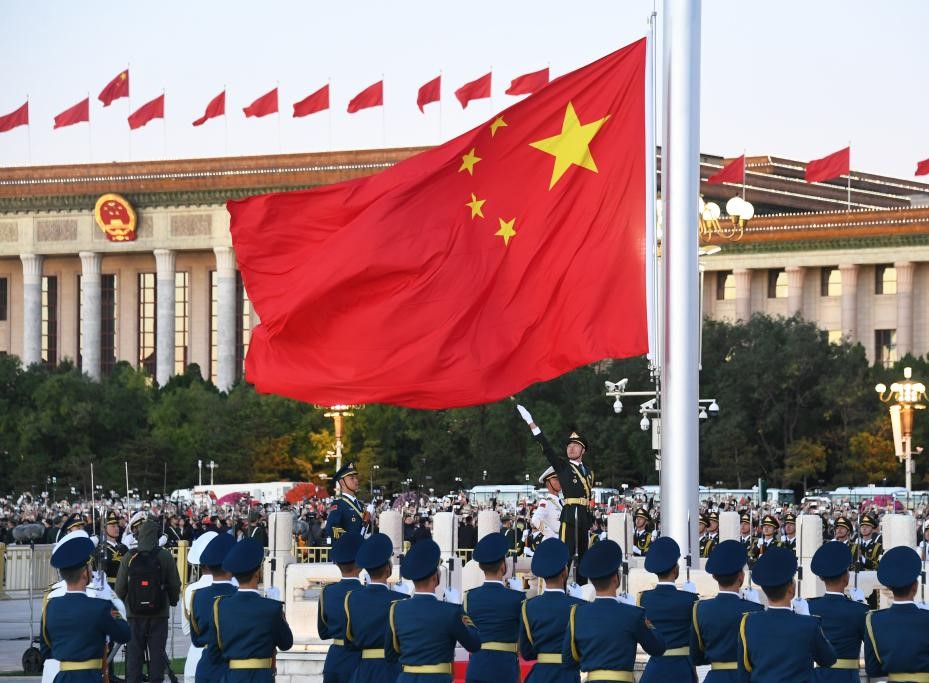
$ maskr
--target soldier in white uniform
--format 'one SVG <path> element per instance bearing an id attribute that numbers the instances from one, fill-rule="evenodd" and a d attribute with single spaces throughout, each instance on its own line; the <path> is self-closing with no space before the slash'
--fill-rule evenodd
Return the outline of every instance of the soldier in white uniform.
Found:
<path id="1" fill-rule="evenodd" d="M 560 519 L 563 506 L 563 501 L 560 495 L 561 489 L 558 476 L 553 467 L 548 467 L 539 478 L 539 482 L 547 487 L 547 492 L 544 497 L 540 499 L 532 516 L 531 521 L 534 533 L 542 533 L 542 540 L 559 537 L 560 529 Z"/>
<path id="2" fill-rule="evenodd" d="M 201 567 L 201 574 L 198 580 L 186 586 L 183 598 L 183 608 L 182 631 L 188 637 L 191 629 L 190 622 L 191 605 L 194 591 L 212 583 L 213 578 L 206 567 Z M 203 648 L 198 647 L 191 643 L 188 650 L 184 668 L 184 675 L 185 683 L 194 683 L 197 665 L 201 657 Z M 187 557 L 189 565 L 195 566 L 199 564 L 202 551 L 211 540 L 217 536 L 216 531 L 208 531 L 197 538 L 192 544 Z"/>

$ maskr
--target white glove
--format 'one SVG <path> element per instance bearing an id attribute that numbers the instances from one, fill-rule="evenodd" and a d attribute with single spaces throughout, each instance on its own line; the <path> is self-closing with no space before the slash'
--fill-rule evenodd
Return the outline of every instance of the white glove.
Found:
<path id="1" fill-rule="evenodd" d="M 269 599 L 281 602 L 281 596 L 279 588 L 275 586 L 271 586 L 266 589 L 265 593 L 265 597 Z"/>
<path id="2" fill-rule="evenodd" d="M 632 606 L 637 606 L 636 600 L 633 596 L 628 593 L 622 593 L 616 598 L 620 602 Z"/>
<path id="3" fill-rule="evenodd" d="M 572 582 L 567 585 L 567 594 L 574 598 L 584 599 L 584 594 L 581 586 L 576 583 Z"/>
<path id="4" fill-rule="evenodd" d="M 915 602 L 916 606 L 920 609 L 925 610 L 929 610 L 929 604 L 928 604 L 924 602 Z"/>
<path id="5" fill-rule="evenodd" d="M 445 602 L 456 604 L 461 604 L 462 600 L 459 591 L 453 588 L 450 588 L 445 591 Z"/>
<path id="6" fill-rule="evenodd" d="M 524 590 L 523 585 L 522 579 L 518 577 L 512 577 L 507 581 L 507 585 L 512 589 L 522 591 Z"/>
<path id="7" fill-rule="evenodd" d="M 411 596 L 414 591 L 414 587 L 408 580 L 404 579 L 394 585 L 394 590 L 405 594 Z"/>
<path id="8" fill-rule="evenodd" d="M 750 588 L 744 588 L 742 591 L 742 598 L 749 601 L 753 602 L 757 604 L 762 604 L 760 596 L 757 590 Z"/>
<path id="9" fill-rule="evenodd" d="M 531 415 L 527 409 L 521 405 L 517 404 L 516 408 L 523 420 L 528 424 L 533 423 L 533 419 Z"/>
<path id="10" fill-rule="evenodd" d="M 865 603 L 865 597 L 863 591 L 859 588 L 848 588 L 848 594 L 851 600 L 858 602 Z"/>
<path id="11" fill-rule="evenodd" d="M 161 535 L 158 540 L 158 543 L 160 547 L 164 547 L 166 545 L 167 541 L 168 540 L 166 535 Z"/>
<path id="12" fill-rule="evenodd" d="M 697 588 L 693 582 L 687 581 L 682 585 L 681 589 L 694 594 L 698 594 Z"/>
<path id="13" fill-rule="evenodd" d="M 95 595 L 91 596 L 93 597 L 110 601 L 115 597 L 108 583 L 104 580 L 101 585 L 94 585 L 94 591 Z"/>
<path id="14" fill-rule="evenodd" d="M 809 616 L 810 613 L 808 604 L 806 600 L 801 598 L 795 598 L 792 602 L 793 611 L 797 614 Z"/>
<path id="15" fill-rule="evenodd" d="M 99 544 L 99 540 L 97 536 L 95 535 L 89 537 L 95 547 Z"/>

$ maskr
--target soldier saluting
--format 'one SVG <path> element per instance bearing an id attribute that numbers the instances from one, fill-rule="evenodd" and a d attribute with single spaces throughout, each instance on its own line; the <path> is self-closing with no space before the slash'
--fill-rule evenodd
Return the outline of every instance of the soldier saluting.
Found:
<path id="1" fill-rule="evenodd" d="M 593 471 L 581 460 L 587 450 L 587 443 L 577 432 L 572 432 L 567 442 L 564 454 L 556 453 L 542 431 L 534 422 L 530 413 L 522 405 L 516 405 L 520 415 L 529 426 L 533 435 L 541 446 L 546 458 L 557 474 L 564 498 L 564 505 L 561 516 L 560 539 L 569 546 L 569 554 L 580 562 L 588 548 L 591 522 L 589 510 L 589 504 L 594 480 Z M 577 584 L 586 583 L 586 579 L 578 573 Z"/>

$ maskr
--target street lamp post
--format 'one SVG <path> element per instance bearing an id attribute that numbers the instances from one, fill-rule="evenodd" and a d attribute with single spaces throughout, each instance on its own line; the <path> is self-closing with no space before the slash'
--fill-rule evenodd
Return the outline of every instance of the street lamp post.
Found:
<path id="1" fill-rule="evenodd" d="M 889 408 L 896 455 L 905 465 L 906 488 L 909 495 L 912 490 L 913 453 L 912 438 L 914 411 L 925 409 L 926 405 L 920 402 L 927 399 L 925 384 L 912 380 L 912 367 L 904 367 L 904 381 L 892 383 L 889 389 L 881 382 L 874 388 L 882 402 L 890 404 Z"/>
<path id="2" fill-rule="evenodd" d="M 214 470 L 220 466 L 212 460 L 206 465 L 210 470 L 210 486 L 212 487 L 214 484 Z"/>
<path id="3" fill-rule="evenodd" d="M 340 404 L 328 407 L 328 412 L 324 413 L 324 416 L 333 418 L 334 424 L 335 448 L 336 470 L 340 469 L 342 465 L 342 459 L 343 445 L 342 438 L 343 434 L 344 418 L 355 415 L 352 409 L 364 407 L 362 406 Z"/>
<path id="4" fill-rule="evenodd" d="M 372 501 L 374 496 L 374 485 L 376 472 L 380 469 L 379 465 L 373 463 L 372 468 L 370 482 L 371 491 L 371 495 Z"/>
<path id="5" fill-rule="evenodd" d="M 198 485 L 202 487 L 202 469 L 203 463 L 201 459 L 198 459 Z"/>

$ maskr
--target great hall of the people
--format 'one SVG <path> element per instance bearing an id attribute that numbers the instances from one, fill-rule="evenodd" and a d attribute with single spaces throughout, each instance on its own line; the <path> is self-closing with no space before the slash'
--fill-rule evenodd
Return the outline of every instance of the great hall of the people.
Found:
<path id="1" fill-rule="evenodd" d="M 42 362 L 55 365 L 68 357 L 94 379 L 108 374 L 120 359 L 146 369 L 162 384 L 193 362 L 224 391 L 241 377 L 250 331 L 257 322 L 238 273 L 230 236 L 225 200 L 264 192 L 311 187 L 374 173 L 420 150 L 388 149 L 368 151 L 0 169 L 0 353 L 16 354 L 27 364 Z M 889 363 L 908 352 L 921 356 L 929 351 L 929 184 L 853 171 L 850 194 L 844 178 L 824 183 L 806 184 L 803 163 L 774 157 L 748 158 L 744 198 L 754 206 L 755 217 L 738 230 L 724 213 L 727 200 L 743 191 L 740 185 L 708 185 L 704 180 L 724 166 L 723 158 L 706 155 L 700 159 L 703 198 L 724 208 L 722 217 L 693 228 L 701 231 L 701 244 L 721 246 L 720 252 L 704 257 L 704 315 L 742 321 L 757 312 L 789 316 L 797 313 L 816 323 L 834 339 L 847 338 L 861 343 L 872 361 Z"/>

